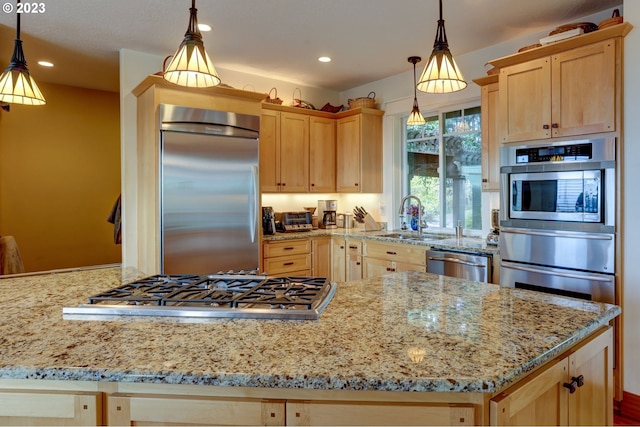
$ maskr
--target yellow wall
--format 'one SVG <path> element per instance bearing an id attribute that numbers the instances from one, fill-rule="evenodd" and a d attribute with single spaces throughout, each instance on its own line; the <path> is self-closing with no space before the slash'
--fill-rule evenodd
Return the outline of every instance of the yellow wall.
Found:
<path id="1" fill-rule="evenodd" d="M 121 247 L 113 242 L 113 226 L 106 220 L 120 192 L 120 149 L 119 94 L 60 85 L 38 83 L 48 103 L 44 106 L 11 105 L 11 112 L 0 111 L 0 235 L 12 235 L 16 238 L 27 272 L 113 263 L 121 261 Z"/>

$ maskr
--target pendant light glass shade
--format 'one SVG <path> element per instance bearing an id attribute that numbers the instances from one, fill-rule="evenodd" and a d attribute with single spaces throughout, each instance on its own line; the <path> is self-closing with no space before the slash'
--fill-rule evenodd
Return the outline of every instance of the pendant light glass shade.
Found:
<path id="1" fill-rule="evenodd" d="M 199 88 L 217 86 L 221 81 L 204 47 L 201 33 L 197 25 L 197 10 L 195 7 L 195 0 L 192 0 L 192 6 L 190 9 L 190 16 L 189 25 L 184 39 L 163 73 L 163 78 L 168 81 L 175 84 L 188 87 L 195 87 Z"/>
<path id="2" fill-rule="evenodd" d="M 20 13 L 17 13 L 17 33 L 15 41 L 14 50 L 10 63 L 0 77 L 0 102 L 29 105 L 44 105 L 46 102 L 34 79 L 30 75 L 24 55 L 20 38 Z"/>
<path id="3" fill-rule="evenodd" d="M 442 12 L 442 0 L 439 1 L 440 13 L 436 37 L 433 49 L 426 66 L 417 84 L 417 89 L 424 92 L 431 93 L 448 93 L 458 91 L 464 89 L 467 85 L 462 74 L 454 60 L 450 51 L 448 45 Z"/>
<path id="4" fill-rule="evenodd" d="M 420 112 L 417 100 L 416 85 L 416 80 L 415 67 L 416 63 L 421 61 L 421 57 L 413 56 L 408 58 L 408 62 L 413 63 L 413 71 L 414 93 L 414 99 L 413 108 L 407 120 L 406 124 L 411 126 L 420 125 L 424 124 L 426 121 Z"/>

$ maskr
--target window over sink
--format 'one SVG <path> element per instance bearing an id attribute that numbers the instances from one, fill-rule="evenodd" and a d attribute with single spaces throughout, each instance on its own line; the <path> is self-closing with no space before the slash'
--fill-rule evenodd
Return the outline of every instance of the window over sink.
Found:
<path id="1" fill-rule="evenodd" d="M 430 227 L 453 228 L 459 219 L 465 229 L 482 230 L 481 203 L 481 106 L 472 106 L 467 108 L 451 109 L 425 114 L 426 123 L 422 125 L 406 125 L 406 117 L 403 121 L 405 162 L 404 160 L 403 186 L 405 193 L 419 196 L 424 206 L 424 218 Z"/>

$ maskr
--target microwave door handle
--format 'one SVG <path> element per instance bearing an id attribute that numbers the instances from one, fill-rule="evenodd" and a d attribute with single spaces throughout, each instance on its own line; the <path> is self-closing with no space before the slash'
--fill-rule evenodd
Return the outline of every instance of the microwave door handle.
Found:
<path id="1" fill-rule="evenodd" d="M 612 282 L 613 278 L 608 278 L 586 274 L 580 274 L 572 273 L 560 272 L 556 270 L 552 271 L 548 271 L 544 269 L 538 268 L 533 268 L 516 265 L 508 262 L 502 262 L 501 266 L 510 269 L 539 274 L 558 276 L 568 278 L 572 278 L 576 279 L 603 282 Z"/>
<path id="2" fill-rule="evenodd" d="M 460 264 L 468 266 L 486 268 L 485 264 L 469 262 L 464 261 L 452 258 L 448 258 L 446 257 L 442 258 L 434 257 L 430 257 L 427 259 L 431 260 L 444 262 L 448 262 Z"/>
<path id="3" fill-rule="evenodd" d="M 509 233 L 514 234 L 521 234 L 537 236 L 552 237 L 564 237 L 568 238 L 573 237 L 578 237 L 582 239 L 605 240 L 613 240 L 613 236 L 608 234 L 607 235 L 591 233 L 573 232 L 564 231 L 560 232 L 549 232 L 533 230 L 529 229 L 525 230 L 517 229 L 513 228 L 501 227 L 500 231 Z"/>

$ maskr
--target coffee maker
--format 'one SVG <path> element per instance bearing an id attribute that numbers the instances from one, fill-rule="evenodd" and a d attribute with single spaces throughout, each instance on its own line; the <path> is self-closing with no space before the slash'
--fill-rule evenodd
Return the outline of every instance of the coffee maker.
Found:
<path id="1" fill-rule="evenodd" d="M 333 229 L 337 228 L 336 216 L 337 208 L 337 200 L 318 200 L 318 227 L 326 229 Z"/>
<path id="2" fill-rule="evenodd" d="M 275 234 L 276 230 L 275 221 L 275 215 L 272 207 L 262 207 L 262 215 L 263 235 L 271 235 Z"/>

